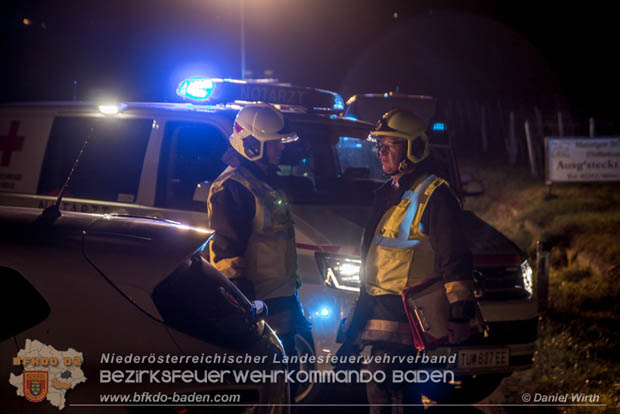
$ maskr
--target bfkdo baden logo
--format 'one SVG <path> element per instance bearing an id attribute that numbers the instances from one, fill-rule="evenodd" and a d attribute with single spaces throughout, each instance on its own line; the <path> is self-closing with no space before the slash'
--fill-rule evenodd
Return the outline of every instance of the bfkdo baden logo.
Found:
<path id="1" fill-rule="evenodd" d="M 41 402 L 46 398 L 48 391 L 48 371 L 23 371 L 23 390 L 25 398 L 29 401 L 34 402 Z"/>
<path id="2" fill-rule="evenodd" d="M 17 388 L 17 395 L 26 398 L 29 402 L 38 403 L 46 400 L 61 411 L 65 406 L 65 396 L 67 391 L 73 389 L 77 385 L 87 380 L 81 368 L 84 361 L 83 354 L 71 348 L 65 351 L 59 351 L 36 340 L 27 339 L 25 347 L 18 352 L 17 356 L 13 358 L 13 366 L 23 366 L 23 371 L 21 375 L 10 374 L 9 383 Z"/>

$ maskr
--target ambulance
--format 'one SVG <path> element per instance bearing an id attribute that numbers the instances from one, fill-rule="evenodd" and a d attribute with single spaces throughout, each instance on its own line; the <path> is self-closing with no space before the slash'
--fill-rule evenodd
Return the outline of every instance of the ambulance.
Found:
<path id="1" fill-rule="evenodd" d="M 374 145 L 365 140 L 375 124 L 344 115 L 345 103 L 341 96 L 334 92 L 263 80 L 212 79 L 196 77 L 182 81 L 177 88 L 179 102 L 167 103 L 141 102 L 47 102 L 7 104 L 0 106 L 0 205 L 44 208 L 52 204 L 73 168 L 60 208 L 65 211 L 162 218 L 201 228 L 207 227 L 206 201 L 210 184 L 225 167 L 220 157 L 226 151 L 234 117 L 245 104 L 256 101 L 272 103 L 282 112 L 301 139 L 286 146 L 280 160 L 278 183 L 286 192 L 295 224 L 299 273 L 303 282 L 300 295 L 306 315 L 312 323 L 312 335 L 298 337 L 299 353 L 317 357 L 302 365 L 301 369 L 314 370 L 332 369 L 329 359 L 338 349 L 336 338 L 339 325 L 357 298 L 360 287 L 360 238 L 368 217 L 374 190 L 384 181 Z M 453 368 L 463 380 L 461 389 L 472 389 L 485 384 L 492 389 L 513 370 L 531 367 L 536 335 L 537 315 L 531 288 L 531 270 L 521 251 L 500 233 L 471 214 L 469 225 L 476 257 L 481 306 L 494 335 L 447 350 L 459 353 L 459 363 Z M 310 401 L 319 393 L 322 384 L 302 384 L 296 401 Z M 459 176 L 448 156 L 446 175 L 462 195 Z"/>

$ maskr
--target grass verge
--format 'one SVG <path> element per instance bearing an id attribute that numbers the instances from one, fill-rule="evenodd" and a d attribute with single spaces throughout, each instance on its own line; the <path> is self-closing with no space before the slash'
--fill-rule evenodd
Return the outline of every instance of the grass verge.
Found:
<path id="1" fill-rule="evenodd" d="M 465 206 L 508 236 L 535 260 L 535 240 L 546 239 L 552 246 L 549 292 L 549 308 L 541 318 L 534 367 L 528 378 L 527 388 L 542 394 L 599 395 L 599 402 L 607 408 L 581 407 L 559 407 L 556 412 L 571 413 L 600 412 L 615 413 L 620 411 L 620 336 L 617 332 L 620 325 L 620 184 L 568 184 L 553 186 L 551 198 L 541 179 L 533 180 L 527 170 L 497 165 L 484 166 L 465 165 L 461 168 L 483 182 L 486 189 L 484 196 L 466 198 Z M 518 389 L 518 384 L 508 384 L 512 390 Z"/>

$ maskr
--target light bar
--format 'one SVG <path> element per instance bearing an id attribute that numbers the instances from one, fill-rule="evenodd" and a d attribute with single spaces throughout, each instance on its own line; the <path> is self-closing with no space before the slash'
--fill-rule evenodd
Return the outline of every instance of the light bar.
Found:
<path id="1" fill-rule="evenodd" d="M 213 80 L 202 77 L 192 77 L 181 82 L 177 88 L 177 95 L 188 99 L 201 101 L 208 100 L 215 86 Z"/>
<path id="2" fill-rule="evenodd" d="M 98 107 L 99 111 L 106 115 L 115 115 L 124 110 L 127 108 L 127 104 L 119 104 L 114 103 L 110 104 L 103 104 Z"/>
<path id="3" fill-rule="evenodd" d="M 176 94 L 191 101 L 207 102 L 211 104 L 218 104 L 245 103 L 260 101 L 276 105 L 292 107 L 300 107 L 307 111 L 311 110 L 338 113 L 344 110 L 344 101 L 340 95 L 331 91 L 305 87 L 298 87 L 263 79 L 247 80 L 223 79 L 199 77 L 192 77 L 179 83 Z"/>
<path id="4" fill-rule="evenodd" d="M 446 128 L 445 123 L 441 122 L 435 122 L 434 124 L 433 122 L 432 129 L 434 131 L 445 131 Z"/>

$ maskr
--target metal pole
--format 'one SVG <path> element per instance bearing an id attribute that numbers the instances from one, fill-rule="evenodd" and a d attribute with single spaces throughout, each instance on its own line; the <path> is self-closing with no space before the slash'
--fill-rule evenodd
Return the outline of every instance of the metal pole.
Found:
<path id="1" fill-rule="evenodd" d="M 592 139 L 595 135 L 595 121 L 593 117 L 590 117 L 589 120 L 589 135 Z"/>
<path id="2" fill-rule="evenodd" d="M 559 137 L 564 137 L 564 126 L 561 112 L 559 112 L 557 113 L 558 121 L 558 127 Z"/>
<path id="3" fill-rule="evenodd" d="M 245 59 L 245 0 L 240 0 L 240 27 L 241 49 L 241 79 L 245 79 L 245 68 L 246 64 Z"/>

